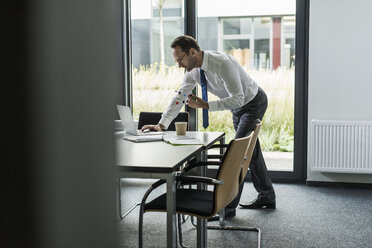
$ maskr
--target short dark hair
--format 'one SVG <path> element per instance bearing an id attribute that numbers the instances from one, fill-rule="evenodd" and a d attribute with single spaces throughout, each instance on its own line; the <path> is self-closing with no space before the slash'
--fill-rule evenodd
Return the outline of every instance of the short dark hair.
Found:
<path id="1" fill-rule="evenodd" d="M 193 37 L 186 35 L 182 36 L 177 37 L 172 43 L 170 47 L 174 49 L 175 48 L 178 46 L 185 52 L 188 54 L 191 48 L 193 48 L 199 52 L 201 51 L 200 47 L 198 43 Z"/>

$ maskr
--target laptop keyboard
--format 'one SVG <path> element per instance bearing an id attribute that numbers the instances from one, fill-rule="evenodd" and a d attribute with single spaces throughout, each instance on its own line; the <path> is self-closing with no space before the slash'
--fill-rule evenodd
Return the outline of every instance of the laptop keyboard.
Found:
<path id="1" fill-rule="evenodd" d="M 148 132 L 142 132 L 141 130 L 137 130 L 137 134 L 138 136 L 142 136 L 157 135 L 162 135 L 165 133 L 163 132 L 152 131 Z"/>

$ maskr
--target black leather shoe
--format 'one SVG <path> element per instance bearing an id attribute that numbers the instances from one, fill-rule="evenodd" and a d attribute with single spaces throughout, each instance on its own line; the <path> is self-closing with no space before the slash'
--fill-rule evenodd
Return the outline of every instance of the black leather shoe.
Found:
<path id="1" fill-rule="evenodd" d="M 235 209 L 231 208 L 226 208 L 225 211 L 225 218 L 231 218 L 235 216 L 236 216 L 236 209 L 234 208 Z M 219 216 L 218 214 L 216 215 L 211 218 L 207 220 L 208 222 L 217 221 L 219 220 Z"/>
<path id="2" fill-rule="evenodd" d="M 276 208 L 276 204 L 275 195 L 274 193 L 266 195 L 260 194 L 259 194 L 255 200 L 247 204 L 239 204 L 241 208 L 248 209 L 257 209 L 265 207 L 268 209 L 274 209 Z"/>

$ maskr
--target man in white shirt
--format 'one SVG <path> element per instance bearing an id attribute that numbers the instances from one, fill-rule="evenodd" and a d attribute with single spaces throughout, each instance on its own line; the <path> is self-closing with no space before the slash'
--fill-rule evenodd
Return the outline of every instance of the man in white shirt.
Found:
<path id="1" fill-rule="evenodd" d="M 267 107 L 267 98 L 264 92 L 247 74 L 234 57 L 229 54 L 218 52 L 201 50 L 196 40 L 189 36 L 180 36 L 174 40 L 170 47 L 173 49 L 173 56 L 178 65 L 186 69 L 186 73 L 182 84 L 178 92 L 162 115 L 161 119 L 157 125 L 146 125 L 141 129 L 147 129 L 160 131 L 167 128 L 173 119 L 177 116 L 183 105 L 182 102 L 188 101 L 188 106 L 203 109 L 203 127 L 208 126 L 207 115 L 207 111 L 231 110 L 233 117 L 233 122 L 236 133 L 235 139 L 247 136 L 254 129 L 256 119 L 262 120 Z M 268 208 L 275 208 L 275 193 L 267 171 L 266 165 L 262 155 L 259 140 L 257 140 L 256 146 L 253 154 L 250 166 L 251 176 L 254 186 L 258 193 L 258 197 L 252 202 L 247 204 L 239 204 L 243 208 L 248 208 L 253 209 L 265 207 Z M 244 183 L 239 189 L 239 193 L 235 200 L 229 204 L 225 210 L 225 214 L 226 218 L 235 216 L 235 210 L 239 202 Z M 191 93 L 198 83 L 202 88 L 203 99 L 192 94 Z M 207 101 L 205 96 L 207 90 L 220 98 L 214 101 Z M 217 221 L 218 217 L 212 219 Z"/>

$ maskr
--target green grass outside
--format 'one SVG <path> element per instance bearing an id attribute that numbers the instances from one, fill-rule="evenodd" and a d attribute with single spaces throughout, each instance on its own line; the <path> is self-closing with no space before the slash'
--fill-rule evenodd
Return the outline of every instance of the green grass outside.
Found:
<path id="1" fill-rule="evenodd" d="M 294 131 L 294 69 L 279 68 L 275 70 L 249 70 L 248 73 L 259 85 L 267 94 L 269 103 L 268 108 L 264 117 L 261 131 L 259 137 L 263 151 L 293 151 Z M 174 66 L 165 66 L 160 68 L 158 64 L 153 64 L 149 66 L 143 66 L 138 69 L 133 68 L 133 96 L 134 118 L 137 119 L 141 111 L 163 112 L 169 104 L 170 100 L 181 85 L 184 74 L 184 70 Z M 232 123 L 232 115 L 230 111 L 218 111 L 209 113 L 210 125 L 205 131 L 222 131 L 226 133 L 226 142 L 228 142 L 236 135 Z M 203 131 L 201 114 L 198 110 L 198 125 L 200 130 Z M 208 97 L 210 101 L 218 98 L 210 93 Z"/>

